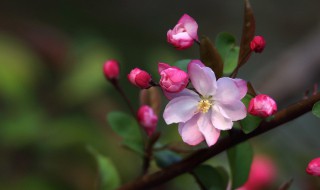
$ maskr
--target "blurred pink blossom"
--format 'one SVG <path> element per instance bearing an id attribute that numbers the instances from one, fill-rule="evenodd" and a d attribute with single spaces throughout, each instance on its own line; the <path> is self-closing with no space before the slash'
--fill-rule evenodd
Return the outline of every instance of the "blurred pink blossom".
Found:
<path id="1" fill-rule="evenodd" d="M 271 159 L 264 156 L 258 155 L 260 156 L 255 156 L 251 165 L 251 167 L 248 180 L 247 181 L 243 186 L 237 189 L 238 190 L 260 190 L 265 188 L 266 187 L 270 186 L 275 179 L 276 175 L 276 168 L 274 164 Z"/>
<path id="2" fill-rule="evenodd" d="M 152 108 L 146 105 L 144 105 L 140 107 L 137 113 L 137 115 L 138 121 L 145 131 L 149 137 L 153 134 L 156 129 L 157 124 L 158 120 L 158 118 L 156 114 L 154 112 Z"/>

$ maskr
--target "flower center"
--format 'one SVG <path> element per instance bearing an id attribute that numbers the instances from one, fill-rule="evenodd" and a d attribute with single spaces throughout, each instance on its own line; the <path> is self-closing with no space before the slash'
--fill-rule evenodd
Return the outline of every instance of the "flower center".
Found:
<path id="1" fill-rule="evenodd" d="M 198 106 L 198 111 L 202 112 L 203 113 L 207 113 L 211 107 L 213 105 L 211 100 L 207 99 L 203 99 L 199 101 Z"/>

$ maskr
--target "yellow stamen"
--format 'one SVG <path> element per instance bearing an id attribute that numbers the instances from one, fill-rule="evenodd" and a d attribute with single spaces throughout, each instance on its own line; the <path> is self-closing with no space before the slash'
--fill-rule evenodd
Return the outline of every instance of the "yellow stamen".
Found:
<path id="1" fill-rule="evenodd" d="M 198 106 L 198 110 L 203 113 L 207 113 L 211 107 L 212 106 L 212 102 L 210 100 L 206 99 L 203 99 L 199 101 Z"/>

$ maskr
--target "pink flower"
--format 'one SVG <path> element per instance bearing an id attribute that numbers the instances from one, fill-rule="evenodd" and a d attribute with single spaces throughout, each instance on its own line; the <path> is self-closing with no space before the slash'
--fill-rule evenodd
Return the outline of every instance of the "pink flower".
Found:
<path id="1" fill-rule="evenodd" d="M 306 169 L 306 172 L 311 175 L 318 176 L 320 176 L 320 157 L 319 157 L 317 158 L 316 158 L 310 161 Z"/>
<path id="2" fill-rule="evenodd" d="M 173 29 L 173 30 L 170 29 L 167 33 L 167 41 L 171 44 L 176 48 L 182 50 L 182 49 L 186 49 L 192 46 L 194 42 L 194 40 L 198 40 L 197 29 L 198 31 L 198 25 L 196 21 L 193 18 L 186 14 L 184 14 L 180 19 L 177 24 Z"/>
<path id="3" fill-rule="evenodd" d="M 215 144 L 220 135 L 220 130 L 228 130 L 232 128 L 234 121 L 240 120 L 246 117 L 246 106 L 240 101 L 245 95 L 248 87 L 242 85 L 236 86 L 240 82 L 227 77 L 221 78 L 217 81 L 214 72 L 209 67 L 205 67 L 193 62 L 188 65 L 188 72 L 193 86 L 197 92 L 187 89 L 185 89 L 179 93 L 171 94 L 172 100 L 166 105 L 163 116 L 166 124 L 179 123 L 179 132 L 184 142 L 190 145 L 196 145 L 205 140 L 208 146 Z"/>
<path id="4" fill-rule="evenodd" d="M 188 84 L 189 80 L 188 74 L 182 70 L 177 67 L 172 67 L 167 64 L 163 63 L 159 63 L 158 65 L 158 69 L 159 73 L 161 76 L 160 83 L 159 83 L 161 87 L 164 91 L 174 93 L 182 91 Z"/>
<path id="5" fill-rule="evenodd" d="M 146 105 L 144 105 L 140 107 L 137 113 L 137 117 L 140 124 L 140 125 L 144 127 L 144 129 L 149 137 L 153 134 L 156 129 L 157 124 L 158 120 L 158 118 L 156 114 L 154 112 L 152 108 Z"/>
<path id="6" fill-rule="evenodd" d="M 113 80 L 118 79 L 119 75 L 119 63 L 115 60 L 107 60 L 103 66 L 103 68 L 104 76 L 109 80 Z"/>
<path id="7" fill-rule="evenodd" d="M 128 80 L 134 85 L 139 87 L 143 89 L 149 88 L 150 86 L 151 78 L 150 74 L 145 71 L 142 70 L 138 68 L 136 68 L 132 70 L 131 71 L 128 75 Z"/>
<path id="8" fill-rule="evenodd" d="M 250 100 L 249 106 L 248 108 L 248 112 L 253 115 L 261 117 L 268 117 L 274 114 L 277 110 L 277 105 L 275 101 L 270 97 L 264 94 L 260 94 Z"/>
<path id="9" fill-rule="evenodd" d="M 250 45 L 251 50 L 256 52 L 257 53 L 261 53 L 264 49 L 266 44 L 265 39 L 261 36 L 255 36 L 251 42 Z"/>
<path id="10" fill-rule="evenodd" d="M 260 190 L 268 186 L 272 183 L 275 178 L 276 174 L 276 169 L 274 163 L 269 158 L 261 156 L 255 156 L 253 161 L 251 167 L 248 180 L 247 181 L 243 186 L 237 189 L 238 190 Z"/>

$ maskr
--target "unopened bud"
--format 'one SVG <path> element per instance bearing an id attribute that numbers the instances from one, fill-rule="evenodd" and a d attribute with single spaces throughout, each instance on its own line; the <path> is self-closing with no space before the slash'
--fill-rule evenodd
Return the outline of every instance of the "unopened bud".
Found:
<path id="1" fill-rule="evenodd" d="M 251 50 L 257 53 L 261 53 L 264 49 L 266 44 L 265 39 L 261 36 L 255 36 L 251 42 L 250 45 Z"/>
<path id="2" fill-rule="evenodd" d="M 137 115 L 138 121 L 145 131 L 149 137 L 153 134 L 156 129 L 157 124 L 158 120 L 158 118 L 156 114 L 154 112 L 152 108 L 146 105 L 144 105 L 140 107 L 137 113 Z"/>
<path id="3" fill-rule="evenodd" d="M 261 117 L 268 117 L 274 114 L 277 110 L 277 105 L 275 101 L 270 97 L 266 95 L 262 94 L 260 94 L 250 100 L 249 106 L 248 108 L 248 112 L 253 115 Z"/>
<path id="4" fill-rule="evenodd" d="M 103 68 L 104 76 L 109 80 L 113 80 L 118 79 L 119 75 L 119 63 L 115 60 L 107 60 L 104 65 Z"/>
<path id="5" fill-rule="evenodd" d="M 161 76 L 160 82 L 159 83 L 162 89 L 167 92 L 176 93 L 182 91 L 188 85 L 189 79 L 188 74 L 182 70 L 177 67 L 171 67 L 170 65 L 163 63 L 159 63 L 158 67 L 159 73 Z"/>
<path id="6" fill-rule="evenodd" d="M 142 70 L 138 68 L 136 68 L 132 70 L 131 71 L 128 75 L 128 80 L 134 85 L 140 87 L 138 88 L 146 89 L 150 87 L 151 78 L 150 74 L 145 71 Z"/>
<path id="7" fill-rule="evenodd" d="M 310 161 L 306 169 L 306 172 L 311 175 L 318 176 L 320 176 L 320 157 L 319 157 L 317 158 L 316 158 Z"/>

